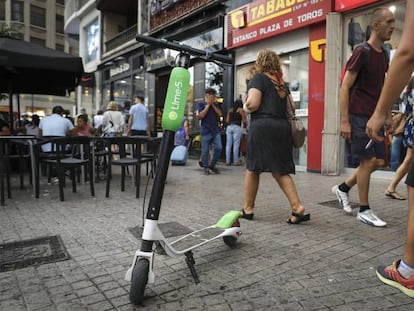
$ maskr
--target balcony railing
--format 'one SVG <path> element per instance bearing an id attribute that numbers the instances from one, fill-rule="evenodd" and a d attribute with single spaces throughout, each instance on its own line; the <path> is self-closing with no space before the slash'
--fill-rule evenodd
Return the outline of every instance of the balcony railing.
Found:
<path id="1" fill-rule="evenodd" d="M 135 24 L 135 25 L 121 32 L 117 35 L 109 40 L 105 42 L 105 53 L 106 53 L 120 46 L 129 41 L 134 40 L 137 34 L 137 24 Z"/>

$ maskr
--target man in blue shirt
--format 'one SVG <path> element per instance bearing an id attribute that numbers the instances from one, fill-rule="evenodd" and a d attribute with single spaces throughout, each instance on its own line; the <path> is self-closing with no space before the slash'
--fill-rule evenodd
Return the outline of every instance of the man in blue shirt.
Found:
<path id="1" fill-rule="evenodd" d="M 144 98 L 141 96 L 134 96 L 134 104 L 131 108 L 129 112 L 128 127 L 128 135 L 134 135 L 151 136 L 150 128 L 149 113 L 148 108 L 144 104 Z"/>
<path id="2" fill-rule="evenodd" d="M 201 153 L 203 166 L 205 175 L 209 175 L 210 173 L 219 174 L 218 170 L 215 166 L 222 150 L 222 145 L 220 133 L 219 121 L 222 116 L 222 112 L 220 107 L 216 100 L 216 90 L 212 88 L 207 88 L 205 92 L 205 101 L 198 103 L 198 119 L 201 120 L 201 127 L 200 131 L 201 139 Z M 213 154 L 210 165 L 208 164 L 209 146 L 213 144 Z"/>
<path id="3" fill-rule="evenodd" d="M 64 109 L 60 106 L 55 106 L 52 110 L 52 114 L 44 118 L 40 121 L 39 128 L 39 136 L 71 136 L 74 132 L 74 126 L 72 122 L 68 119 L 63 117 Z M 51 144 L 43 144 L 42 147 L 43 152 L 51 152 Z"/>

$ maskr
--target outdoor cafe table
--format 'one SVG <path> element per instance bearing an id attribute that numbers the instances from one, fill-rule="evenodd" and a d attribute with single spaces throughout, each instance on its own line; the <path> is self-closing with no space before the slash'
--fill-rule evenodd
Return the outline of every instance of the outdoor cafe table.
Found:
<path id="1" fill-rule="evenodd" d="M 3 136 L 0 136 L 0 205 L 3 206 L 5 205 L 5 187 L 4 180 L 7 176 L 6 170 L 9 169 L 5 167 L 5 158 L 6 144 L 9 142 L 28 145 L 30 154 L 32 174 L 32 185 L 35 186 L 35 156 L 34 145 L 36 141 L 36 137 L 27 135 L 7 135 Z"/>

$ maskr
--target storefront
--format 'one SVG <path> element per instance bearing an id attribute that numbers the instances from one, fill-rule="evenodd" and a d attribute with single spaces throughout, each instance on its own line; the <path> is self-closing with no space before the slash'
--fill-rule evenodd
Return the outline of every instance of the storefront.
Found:
<path id="1" fill-rule="evenodd" d="M 100 71 L 102 83 L 101 92 L 101 108 L 105 108 L 109 101 L 115 101 L 118 105 L 118 109 L 124 113 L 126 120 L 131 105 L 133 101 L 134 96 L 139 95 L 145 97 L 145 80 L 144 59 L 142 49 L 137 49 L 134 52 L 113 58 L 100 66 Z M 149 104 L 148 100 L 145 100 L 145 105 Z M 153 108 L 149 110 L 153 113 Z"/>
<path id="2" fill-rule="evenodd" d="M 379 7 L 385 7 L 394 12 L 395 20 L 395 28 L 391 40 L 385 43 L 384 47 L 389 54 L 391 60 L 399 41 L 401 37 L 402 27 L 404 22 L 406 1 L 384 1 L 362 0 L 343 0 L 335 2 L 335 13 L 330 13 L 327 18 L 327 53 L 330 57 L 327 60 L 325 106 L 325 124 L 323 132 L 322 169 L 322 173 L 329 175 L 336 175 L 345 170 L 355 168 L 358 164 L 358 160 L 353 158 L 350 154 L 348 144 L 340 137 L 339 100 L 339 89 L 341 69 L 347 61 L 356 45 L 360 44 L 368 38 L 370 33 L 369 26 L 371 14 L 373 10 Z M 389 170 L 390 156 L 392 152 L 391 136 L 387 141 L 386 146 L 386 164 L 385 171 Z"/>
<path id="3" fill-rule="evenodd" d="M 333 10 L 332 1 L 279 1 L 273 6 L 263 1 L 256 1 L 229 12 L 226 17 L 227 33 L 226 48 L 235 52 L 235 97 L 245 98 L 248 83 L 254 71 L 254 64 L 257 53 L 262 49 L 269 48 L 280 54 L 284 78 L 289 84 L 296 106 L 296 115 L 301 118 L 307 129 L 307 138 L 305 144 L 302 148 L 294 150 L 294 159 L 298 169 L 320 172 L 321 168 L 322 132 L 324 119 L 325 65 L 325 55 L 326 34 L 325 19 L 327 14 Z"/>

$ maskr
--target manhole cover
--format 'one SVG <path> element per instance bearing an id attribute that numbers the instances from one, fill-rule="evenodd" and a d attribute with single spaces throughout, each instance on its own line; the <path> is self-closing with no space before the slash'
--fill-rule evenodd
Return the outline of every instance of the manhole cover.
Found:
<path id="1" fill-rule="evenodd" d="M 317 204 L 325 206 L 329 207 L 340 208 L 340 206 L 338 200 L 332 200 L 330 201 L 328 201 L 319 203 Z M 352 202 L 350 202 L 351 206 L 351 208 L 357 208 L 359 207 L 358 203 Z"/>
<path id="2" fill-rule="evenodd" d="M 14 270 L 30 266 L 66 260 L 70 258 L 59 236 L 48 236 L 34 239 L 8 243 L 0 245 L 0 272 Z"/>
<path id="3" fill-rule="evenodd" d="M 179 223 L 175 222 L 166 222 L 168 223 L 164 223 L 158 224 L 160 230 L 166 238 L 181 236 L 189 233 L 193 231 L 189 229 L 190 228 L 184 226 Z M 139 226 L 135 226 L 137 227 L 128 228 L 128 229 L 134 237 L 140 240 L 142 237 L 142 231 L 143 227 Z"/>

